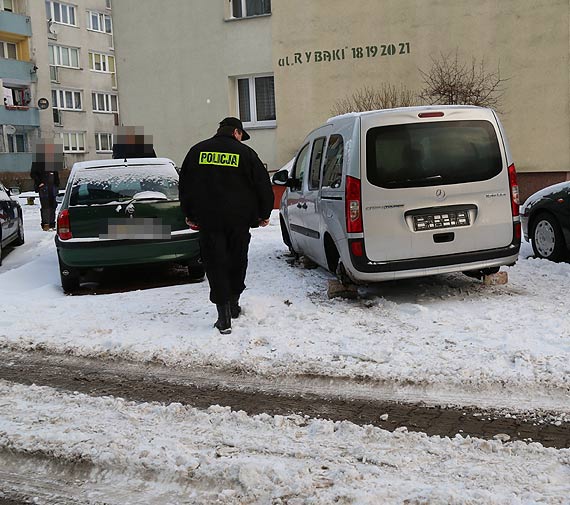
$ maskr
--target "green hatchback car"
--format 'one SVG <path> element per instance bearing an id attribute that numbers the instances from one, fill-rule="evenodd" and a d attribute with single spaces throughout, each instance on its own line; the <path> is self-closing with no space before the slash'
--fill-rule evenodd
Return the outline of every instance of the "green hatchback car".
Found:
<path id="1" fill-rule="evenodd" d="M 62 288 L 67 293 L 79 288 L 81 276 L 86 270 L 105 267 L 169 262 L 187 264 L 190 277 L 200 279 L 204 277 L 204 271 L 200 261 L 199 232 L 189 229 L 179 205 L 178 188 L 178 173 L 173 162 L 165 158 L 135 158 L 126 160 L 102 160 L 75 163 L 70 174 L 57 220 L 57 233 L 55 240 L 58 256 Z"/>

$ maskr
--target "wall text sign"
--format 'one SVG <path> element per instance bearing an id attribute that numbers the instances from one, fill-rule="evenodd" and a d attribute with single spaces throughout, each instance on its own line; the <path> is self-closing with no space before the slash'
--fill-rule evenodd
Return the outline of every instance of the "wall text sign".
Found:
<path id="1" fill-rule="evenodd" d="M 315 63 L 323 63 L 334 62 L 352 59 L 362 59 L 410 54 L 410 42 L 401 42 L 388 44 L 347 47 L 331 50 L 296 52 L 291 56 L 286 56 L 278 60 L 278 67 L 287 67 Z"/>

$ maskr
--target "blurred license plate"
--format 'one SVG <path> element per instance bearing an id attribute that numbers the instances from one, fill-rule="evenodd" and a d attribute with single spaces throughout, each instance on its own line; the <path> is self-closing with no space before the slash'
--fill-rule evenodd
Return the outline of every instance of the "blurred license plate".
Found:
<path id="1" fill-rule="evenodd" d="M 470 224 L 469 212 L 466 210 L 460 210 L 458 211 L 454 211 L 437 214 L 421 215 L 413 216 L 414 230 L 418 231 L 465 226 Z"/>
<path id="2" fill-rule="evenodd" d="M 126 239 L 136 240 L 161 239 L 171 239 L 171 227 L 168 225 L 163 225 L 161 219 L 155 218 L 116 218 L 108 220 L 107 230 L 107 234 L 101 234 L 98 238 L 105 239 L 121 240 Z"/>

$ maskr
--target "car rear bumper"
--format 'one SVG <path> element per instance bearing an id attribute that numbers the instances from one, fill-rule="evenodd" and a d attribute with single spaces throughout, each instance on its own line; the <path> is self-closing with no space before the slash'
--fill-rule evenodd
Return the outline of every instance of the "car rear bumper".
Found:
<path id="1" fill-rule="evenodd" d="M 506 247 L 488 250 L 423 258 L 418 258 L 385 262 L 372 262 L 365 257 L 356 257 L 351 254 L 351 263 L 345 266 L 349 274 L 355 281 L 364 282 L 370 282 L 399 279 L 425 276 L 446 273 L 485 269 L 513 264 L 517 261 L 521 242 L 517 241 Z"/>
<path id="2" fill-rule="evenodd" d="M 200 256 L 199 237 L 198 232 L 191 235 L 174 236 L 169 240 L 84 240 L 80 239 L 62 240 L 56 235 L 55 241 L 58 254 L 62 262 L 71 267 L 80 268 L 89 268 L 169 262 L 197 262 Z"/>

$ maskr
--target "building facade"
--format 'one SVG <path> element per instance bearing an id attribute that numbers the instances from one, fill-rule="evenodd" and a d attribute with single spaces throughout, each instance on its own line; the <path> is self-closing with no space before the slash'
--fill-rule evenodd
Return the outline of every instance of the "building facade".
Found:
<path id="1" fill-rule="evenodd" d="M 73 3 L 32 0 L 0 0 L 4 5 L 4 10 L 0 11 L 0 43 L 8 44 L 8 52 L 0 55 L 0 79 L 4 95 L 4 106 L 0 108 L 0 127 L 2 134 L 0 145 L 0 177 L 6 185 L 30 189 L 29 173 L 34 141 L 41 137 L 63 144 L 65 164 L 68 170 L 76 161 L 111 157 L 112 137 L 119 122 L 119 99 L 113 33 L 112 8 L 111 0 L 77 0 Z"/>
<path id="2" fill-rule="evenodd" d="M 570 0 L 483 0 L 476 2 L 465 0 L 310 0 L 211 0 L 197 4 L 187 1 L 115 0 L 114 11 L 123 122 L 141 126 L 154 135 L 157 153 L 181 162 L 190 145 L 214 132 L 217 121 L 228 115 L 239 115 L 252 133 L 251 143 L 272 171 L 292 158 L 305 135 L 332 115 L 336 102 L 366 86 L 376 87 L 386 83 L 419 91 L 422 85 L 422 71 L 428 71 L 432 60 L 442 55 L 457 55 L 466 62 L 483 62 L 489 71 L 500 69 L 504 92 L 499 115 L 507 131 L 516 163 L 523 198 L 540 187 L 567 179 L 570 168 L 570 103 L 569 94 Z M 264 101 L 274 101 L 274 109 L 263 108 Z"/>

